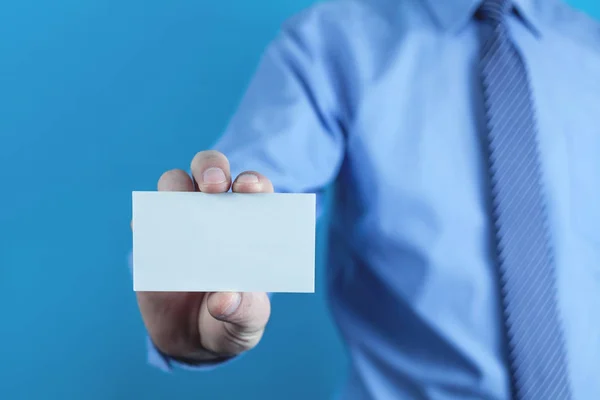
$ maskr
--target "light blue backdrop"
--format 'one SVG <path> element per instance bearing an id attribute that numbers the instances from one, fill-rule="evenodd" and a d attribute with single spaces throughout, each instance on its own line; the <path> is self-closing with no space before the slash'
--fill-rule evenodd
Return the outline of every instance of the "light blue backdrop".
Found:
<path id="1" fill-rule="evenodd" d="M 197 1 L 99 0 L 0 1 L 0 399 L 154 399 L 177 398 L 221 399 L 254 398 L 295 400 L 328 398 L 345 372 L 344 352 L 328 317 L 320 284 L 316 295 L 281 295 L 275 300 L 272 322 L 261 346 L 234 364 L 209 374 L 187 373 L 167 375 L 146 366 L 142 325 L 138 314 L 125 261 L 130 242 L 130 193 L 132 189 L 153 189 L 162 171 L 175 167 L 186 168 L 195 152 L 210 145 L 225 125 L 249 79 L 262 50 L 286 17 L 310 4 L 311 0 L 261 0 Z M 600 17 L 600 5 L 594 0 L 572 0 L 573 4 Z"/>

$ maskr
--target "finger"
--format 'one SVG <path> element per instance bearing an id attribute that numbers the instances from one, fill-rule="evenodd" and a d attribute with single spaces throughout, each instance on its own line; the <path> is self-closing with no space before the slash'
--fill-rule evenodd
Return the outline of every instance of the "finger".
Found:
<path id="1" fill-rule="evenodd" d="M 225 156 L 219 151 L 203 151 L 196 154 L 191 163 L 191 168 L 193 177 L 198 186 L 198 188 L 201 192 L 212 193 L 218 193 L 227 192 L 231 185 L 231 176 L 229 162 Z"/>
<path id="2" fill-rule="evenodd" d="M 269 179 L 257 172 L 253 171 L 245 171 L 238 176 L 233 183 L 232 188 L 232 192 L 245 193 L 271 193 L 274 191 L 273 186 Z"/>
<path id="3" fill-rule="evenodd" d="M 194 187 L 193 182 L 189 175 L 184 171 L 179 169 L 175 169 L 166 172 L 161 176 L 158 182 L 157 187 L 159 191 L 194 191 Z"/>
<path id="4" fill-rule="evenodd" d="M 259 342 L 262 336 L 270 315 L 270 302 L 266 293 L 210 293 L 205 300 L 206 305 L 201 309 L 199 325 L 202 346 L 210 351 L 223 356 L 235 355 L 251 349 Z"/>

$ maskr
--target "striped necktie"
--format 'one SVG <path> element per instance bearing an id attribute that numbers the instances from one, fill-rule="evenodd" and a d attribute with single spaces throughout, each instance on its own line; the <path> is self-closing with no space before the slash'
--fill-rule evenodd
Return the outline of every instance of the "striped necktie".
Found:
<path id="1" fill-rule="evenodd" d="M 496 242 L 497 260 L 508 347 L 508 356 L 513 396 L 520 400 L 567 400 L 571 398 L 565 347 L 557 303 L 555 269 L 545 207 L 540 163 L 537 144 L 537 130 L 531 93 L 525 64 L 510 37 L 507 20 L 512 7 L 508 0 L 484 0 L 477 13 L 478 19 L 482 21 L 480 71 L 484 94 L 487 127 L 486 140 L 491 192 L 493 225 Z"/>

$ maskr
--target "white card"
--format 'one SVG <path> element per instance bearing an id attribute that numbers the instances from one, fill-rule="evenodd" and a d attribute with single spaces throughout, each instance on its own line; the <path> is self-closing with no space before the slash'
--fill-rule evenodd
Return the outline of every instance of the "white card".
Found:
<path id="1" fill-rule="evenodd" d="M 203 292 L 209 291 L 264 292 L 314 292 L 315 260 L 315 214 L 316 198 L 314 194 L 207 194 L 195 192 L 133 192 L 133 278 L 135 291 Z"/>

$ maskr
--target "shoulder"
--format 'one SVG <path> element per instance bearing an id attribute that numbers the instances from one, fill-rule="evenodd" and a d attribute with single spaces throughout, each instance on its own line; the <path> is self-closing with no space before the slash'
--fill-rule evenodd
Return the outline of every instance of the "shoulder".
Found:
<path id="1" fill-rule="evenodd" d="M 301 57 L 313 65 L 319 65 L 330 71 L 335 70 L 343 75 L 348 72 L 349 65 L 358 55 L 373 54 L 364 52 L 364 48 L 369 48 L 376 52 L 379 47 L 373 44 L 383 32 L 389 31 L 389 27 L 392 23 L 385 7 L 395 3 L 403 3 L 396 0 L 330 0 L 319 2 L 291 16 L 283 22 L 275 39 L 270 47 L 275 50 Z"/>
<path id="2" fill-rule="evenodd" d="M 357 57 L 378 57 L 380 52 L 393 47 L 396 42 L 400 42 L 406 37 L 408 32 L 416 26 L 421 29 L 429 23 L 418 1 L 380 0 L 331 0 L 320 2 L 290 17 L 282 24 L 279 34 L 279 38 L 287 42 L 291 41 L 313 55 L 320 55 L 325 60 L 344 63 Z"/>
<path id="3" fill-rule="evenodd" d="M 430 19 L 420 1 L 380 0 L 331 0 L 319 2 L 301 12 L 294 15 L 285 21 L 282 26 L 283 32 L 302 32 L 319 33 L 322 39 L 327 40 L 326 34 L 337 40 L 342 36 L 359 37 L 365 40 L 382 32 L 393 32 L 397 35 L 401 31 L 414 25 L 423 26 L 431 23 Z"/>
<path id="4" fill-rule="evenodd" d="M 357 22 L 362 20 L 369 19 L 382 14 L 381 10 L 386 8 L 386 3 L 392 4 L 391 0 L 327 0 L 320 1 L 288 18 L 283 25 L 286 27 L 300 26 L 318 20 L 322 22 L 327 22 L 339 25 L 344 25 L 348 22 Z"/>
<path id="5" fill-rule="evenodd" d="M 393 2 L 400 3 L 394 0 L 361 0 L 329 0 L 320 2 L 288 18 L 283 24 L 281 29 L 283 33 L 292 33 L 317 34 L 325 41 L 329 36 L 338 39 L 342 36 L 361 35 L 365 27 L 388 25 L 391 21 L 389 12 Z"/>

